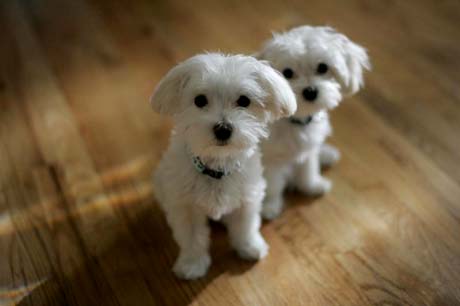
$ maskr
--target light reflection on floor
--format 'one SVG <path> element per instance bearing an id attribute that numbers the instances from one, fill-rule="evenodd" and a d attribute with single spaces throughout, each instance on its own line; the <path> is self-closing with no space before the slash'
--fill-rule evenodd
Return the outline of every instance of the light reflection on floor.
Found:
<path id="1" fill-rule="evenodd" d="M 35 289 L 44 283 L 47 280 L 45 279 L 30 284 L 11 289 L 0 288 L 0 306 L 10 306 L 17 305 L 27 296 Z"/>

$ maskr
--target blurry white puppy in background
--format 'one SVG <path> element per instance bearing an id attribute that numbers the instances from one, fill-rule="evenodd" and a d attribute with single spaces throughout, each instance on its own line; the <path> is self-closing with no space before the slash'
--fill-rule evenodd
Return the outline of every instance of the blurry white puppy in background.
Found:
<path id="1" fill-rule="evenodd" d="M 179 244 L 180 252 L 173 269 L 178 277 L 192 279 L 204 276 L 210 264 L 208 218 L 220 220 L 227 226 L 231 244 L 242 258 L 257 260 L 267 255 L 268 247 L 260 232 L 260 212 L 266 188 L 258 145 L 261 139 L 268 136 L 267 124 L 279 118 L 292 115 L 296 109 L 295 97 L 288 83 L 281 74 L 266 64 L 252 57 L 237 55 L 231 56 L 214 53 L 195 56 L 181 63 L 168 72 L 156 88 L 151 100 L 154 110 L 159 113 L 173 116 L 174 124 L 169 146 L 158 166 L 154 175 L 154 188 L 157 199 L 164 210 L 175 240 Z"/>
<path id="2" fill-rule="evenodd" d="M 265 170 L 264 174 L 267 181 L 267 192 L 262 213 L 264 218 L 272 219 L 279 215 L 283 206 L 282 194 L 285 187 L 290 186 L 310 195 L 319 195 L 331 190 L 331 182 L 320 174 L 320 165 L 331 165 L 339 159 L 340 155 L 337 149 L 323 142 L 332 133 L 327 111 L 336 107 L 343 97 L 356 93 L 363 85 L 363 69 L 370 69 L 370 63 L 365 49 L 351 41 L 345 36 L 328 27 L 301 26 L 284 33 L 276 34 L 265 45 L 257 57 L 268 61 L 275 68 L 280 71 L 289 82 L 296 96 L 297 102 L 297 112 L 289 118 L 278 121 L 270 129 L 270 138 L 262 143 L 263 162 Z"/>

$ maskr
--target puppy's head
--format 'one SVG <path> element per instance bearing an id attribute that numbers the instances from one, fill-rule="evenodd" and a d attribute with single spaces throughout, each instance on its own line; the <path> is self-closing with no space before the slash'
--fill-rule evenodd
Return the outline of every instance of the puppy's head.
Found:
<path id="1" fill-rule="evenodd" d="M 253 151 L 260 139 L 267 136 L 267 131 L 266 127 L 268 123 L 279 118 L 292 115 L 296 109 L 295 97 L 287 81 L 275 70 L 267 64 L 252 57 L 237 55 L 232 56 L 215 53 L 208 53 L 195 56 L 181 63 L 168 72 L 156 88 L 151 99 L 151 103 L 154 110 L 160 113 L 174 116 L 175 125 L 175 133 L 181 133 L 194 154 L 203 157 L 221 158 Z"/>
<path id="2" fill-rule="evenodd" d="M 281 72 L 290 84 L 297 97 L 298 107 L 296 115 L 303 116 L 322 110 L 335 108 L 341 100 L 343 95 L 351 95 L 358 91 L 363 85 L 363 69 L 370 69 L 370 63 L 365 49 L 351 41 L 345 36 L 328 27 L 320 27 L 302 26 L 281 34 L 274 34 L 273 38 L 267 42 L 257 57 L 269 61 L 272 66 Z"/>

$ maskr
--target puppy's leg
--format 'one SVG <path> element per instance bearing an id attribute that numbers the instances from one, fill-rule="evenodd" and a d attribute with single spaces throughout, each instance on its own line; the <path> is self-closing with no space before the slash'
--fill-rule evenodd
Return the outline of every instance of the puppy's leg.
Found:
<path id="1" fill-rule="evenodd" d="M 271 220 L 277 217 L 281 213 L 283 206 L 283 199 L 282 197 L 284 188 L 286 184 L 286 170 L 281 167 L 267 167 L 264 172 L 264 175 L 267 182 L 266 194 L 263 205 L 262 210 L 262 217 L 267 220 Z"/>
<path id="2" fill-rule="evenodd" d="M 313 196 L 321 195 L 331 190 L 332 184 L 329 180 L 321 176 L 320 169 L 320 148 L 317 148 L 310 153 L 306 159 L 304 163 L 300 164 L 297 170 L 297 186 L 300 191 Z"/>
<path id="3" fill-rule="evenodd" d="M 187 279 L 194 279 L 205 275 L 211 262 L 211 259 L 208 253 L 209 243 L 209 229 L 207 223 L 207 219 L 206 215 L 187 206 L 185 207 L 175 207 L 174 210 L 168 212 L 167 218 L 172 230 L 175 241 L 178 243 L 180 249 L 178 257 L 173 268 L 174 273 L 180 278 Z"/>
<path id="4" fill-rule="evenodd" d="M 320 150 L 320 163 L 321 167 L 329 167 L 339 161 L 340 157 L 340 151 L 335 147 L 329 144 L 325 143 L 323 143 Z"/>
<path id="5" fill-rule="evenodd" d="M 223 221 L 226 225 L 228 229 L 231 244 L 233 247 L 243 259 L 252 260 L 259 260 L 268 254 L 268 246 L 260 232 L 261 219 L 260 214 L 260 206 L 256 207 L 253 203 L 243 203 L 241 207 L 225 217 Z"/>

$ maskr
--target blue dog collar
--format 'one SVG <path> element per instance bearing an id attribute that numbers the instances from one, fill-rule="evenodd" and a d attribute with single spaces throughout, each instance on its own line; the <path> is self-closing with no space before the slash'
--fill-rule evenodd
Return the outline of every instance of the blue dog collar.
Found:
<path id="1" fill-rule="evenodd" d="M 194 156 L 193 158 L 192 156 L 192 161 L 197 171 L 201 173 L 209 176 L 215 179 L 221 179 L 221 178 L 230 174 L 230 172 L 221 170 L 220 169 L 216 170 L 210 168 L 205 165 L 198 156 Z"/>
<path id="2" fill-rule="evenodd" d="M 289 116 L 289 121 L 294 124 L 298 125 L 302 125 L 303 126 L 307 125 L 311 123 L 313 119 L 313 116 L 311 115 L 304 118 L 290 117 Z"/>

